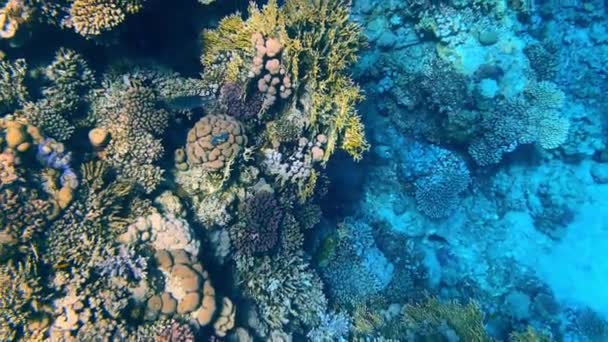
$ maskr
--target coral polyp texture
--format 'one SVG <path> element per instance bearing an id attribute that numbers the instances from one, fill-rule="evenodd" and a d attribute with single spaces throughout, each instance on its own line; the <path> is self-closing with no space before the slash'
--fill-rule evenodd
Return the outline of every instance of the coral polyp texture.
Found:
<path id="1" fill-rule="evenodd" d="M 446 2 L 359 0 L 175 1 L 125 0 L 6 0 L 0 3 L 0 341 L 316 341 L 509 341 L 608 341 L 607 253 L 608 191 L 608 140 L 606 124 L 608 77 L 608 7 L 600 1 L 556 2 L 465 0 Z"/>
<path id="2" fill-rule="evenodd" d="M 245 134 L 243 126 L 235 119 L 226 115 L 207 115 L 197 122 L 193 128 L 188 133 L 188 141 L 186 147 L 186 151 L 188 163 L 193 166 L 200 166 L 212 172 L 221 170 L 225 167 L 229 160 L 236 158 L 247 142 L 247 138 Z"/>

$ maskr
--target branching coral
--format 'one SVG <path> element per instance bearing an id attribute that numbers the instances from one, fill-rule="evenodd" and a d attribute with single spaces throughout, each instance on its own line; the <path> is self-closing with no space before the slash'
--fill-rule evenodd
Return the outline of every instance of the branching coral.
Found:
<path id="1" fill-rule="evenodd" d="M 394 267 L 376 246 L 370 226 L 365 223 L 352 220 L 347 220 L 338 227 L 335 245 L 332 251 L 327 252 L 327 259 L 321 269 L 321 275 L 327 284 L 330 297 L 339 305 L 356 305 L 370 296 L 377 294 L 389 285 L 393 275 Z"/>
<path id="2" fill-rule="evenodd" d="M 452 212 L 457 205 L 459 200 L 459 194 L 467 189 L 471 181 L 467 167 L 462 160 L 453 155 L 452 158 L 447 158 L 439 160 L 440 164 L 435 166 L 435 170 L 433 174 L 418 178 L 415 182 L 415 197 L 418 205 L 418 209 L 431 218 L 439 218 L 447 216 Z"/>
<path id="3" fill-rule="evenodd" d="M 272 258 L 268 257 L 256 258 L 243 257 L 236 260 L 240 276 L 240 283 L 245 293 L 255 301 L 262 324 L 260 333 L 265 336 L 271 330 L 288 331 L 302 325 L 310 328 L 320 323 L 320 317 L 326 310 L 327 302 L 322 290 L 322 283 L 320 278 L 313 272 L 302 258 L 297 256 Z"/>
<path id="4" fill-rule="evenodd" d="M 163 170 L 154 164 L 163 155 L 164 151 L 161 141 L 156 136 L 163 134 L 168 126 L 169 114 L 161 105 L 159 97 L 154 91 L 137 80 L 131 81 L 127 79 L 126 83 L 112 82 L 106 83 L 106 94 L 97 97 L 94 103 L 94 113 L 98 127 L 109 133 L 111 138 L 105 149 L 99 155 L 114 167 L 120 177 L 139 186 L 148 193 L 154 190 L 162 180 Z"/>
<path id="5" fill-rule="evenodd" d="M 9 341 L 20 339 L 33 340 L 42 339 L 49 323 L 49 317 L 41 311 L 43 302 L 41 280 L 34 260 L 28 259 L 25 262 L 17 264 L 11 263 L 0 265 L 0 340 Z"/>
<path id="6" fill-rule="evenodd" d="M 142 7 L 142 3 L 146 0 L 75 0 L 71 5 L 69 9 L 69 18 L 63 23 L 67 26 L 73 27 L 76 32 L 86 37 L 99 35 L 116 27 L 124 20 L 127 14 L 138 12 Z"/>
<path id="7" fill-rule="evenodd" d="M 14 37 L 20 25 L 24 24 L 30 20 L 32 12 L 31 4 L 26 4 L 25 0 L 10 0 L 5 3 L 4 7 L 0 9 L 0 38 L 9 39 Z"/>
<path id="8" fill-rule="evenodd" d="M 203 43 L 207 48 L 201 60 L 208 70 L 216 70 L 213 65 L 219 63 L 227 64 L 219 82 L 239 80 L 247 83 L 247 73 L 256 83 L 256 90 L 266 94 L 266 107 L 274 104 L 278 94 L 284 104 L 281 108 L 303 107 L 310 134 L 309 138 L 322 134 L 327 137 L 327 146 L 322 159 L 326 162 L 339 145 L 358 160 L 368 146 L 364 137 L 363 126 L 353 106 L 361 99 L 360 90 L 346 74 L 346 69 L 356 60 L 356 52 L 364 43 L 358 26 L 347 20 L 349 15 L 348 2 L 339 0 L 326 0 L 319 2 L 304 0 L 292 0 L 279 7 L 277 1 L 270 1 L 261 9 L 252 3 L 249 9 L 249 18 L 246 22 L 237 16 L 230 16 L 221 21 L 217 30 L 204 32 Z M 252 61 L 250 67 L 246 68 L 246 61 Z"/>
<path id="9" fill-rule="evenodd" d="M 313 341 L 326 342 L 332 341 L 341 342 L 345 342 L 350 332 L 351 324 L 350 317 L 341 312 L 337 313 L 327 313 L 322 315 L 320 324 L 314 329 L 307 334 L 307 338 Z"/>
<path id="10" fill-rule="evenodd" d="M 473 141 L 469 147 L 469 153 L 479 165 L 484 166 L 499 163 L 503 154 L 513 151 L 518 145 L 536 143 L 544 149 L 553 149 L 558 147 L 566 141 L 568 135 L 570 124 L 569 120 L 561 114 L 560 110 L 564 102 L 564 94 L 556 88 L 554 84 L 547 82 L 543 82 L 530 86 L 526 89 L 525 94 L 528 100 L 520 97 L 500 103 L 492 110 L 483 114 L 481 126 L 483 135 Z"/>
<path id="11" fill-rule="evenodd" d="M 402 311 L 403 316 L 402 318 L 417 338 L 422 339 L 444 339 L 457 338 L 466 341 L 473 341 L 488 342 L 492 339 L 486 334 L 483 323 L 483 314 L 479 307 L 474 303 L 463 305 L 454 302 L 450 303 L 442 303 L 436 299 L 430 298 L 419 304 L 415 305 L 406 305 Z"/>
<path id="12" fill-rule="evenodd" d="M 37 101 L 25 103 L 20 113 L 33 124 L 39 127 L 47 134 L 61 141 L 65 141 L 70 138 L 78 124 L 79 114 L 85 105 L 88 94 L 94 86 L 95 80 L 94 75 L 84 58 L 72 50 L 62 48 L 57 51 L 54 62 L 44 69 L 44 80 L 49 84 L 42 89 L 43 98 Z"/>
<path id="13" fill-rule="evenodd" d="M 51 139 L 44 138 L 38 129 L 24 121 L 18 121 L 8 117 L 0 119 L 0 157 L 0 203 L 3 209 L 0 215 L 0 254 L 5 257 L 5 246 L 11 246 L 22 251 L 34 248 L 32 244 L 37 234 L 41 233 L 49 222 L 55 218 L 60 210 L 68 206 L 72 199 L 74 190 L 78 185 L 78 181 L 70 163 L 71 159 L 70 154 L 65 151 L 65 147 Z"/>
<path id="14" fill-rule="evenodd" d="M 29 96 L 28 92 L 24 84 L 27 72 L 27 66 L 25 60 L 21 59 L 13 61 L 8 61 L 4 60 L 0 61 L 0 109 L 2 114 L 17 109 L 17 107 L 25 102 Z"/>

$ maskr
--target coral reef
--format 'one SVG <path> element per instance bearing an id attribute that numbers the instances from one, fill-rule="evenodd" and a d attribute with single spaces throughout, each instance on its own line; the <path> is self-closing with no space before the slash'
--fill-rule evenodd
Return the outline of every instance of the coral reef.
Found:
<path id="1" fill-rule="evenodd" d="M 586 3 L 472 0 L 441 2 L 360 0 L 272 0 L 248 3 L 206 0 L 171 3 L 141 0 L 5 0 L 0 8 L 0 340 L 12 341 L 432 341 L 606 341 L 608 334 L 605 240 L 608 205 L 608 156 L 605 113 L 608 103 L 608 22 L 605 4 L 595 0 Z"/>

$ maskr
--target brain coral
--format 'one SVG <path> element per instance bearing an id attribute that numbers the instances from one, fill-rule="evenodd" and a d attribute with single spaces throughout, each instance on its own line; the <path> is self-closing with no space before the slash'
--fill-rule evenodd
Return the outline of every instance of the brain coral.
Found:
<path id="1" fill-rule="evenodd" d="M 235 119 L 227 115 L 219 114 L 212 114 L 204 117 L 197 122 L 193 128 L 189 131 L 187 140 L 186 151 L 189 165 L 200 166 L 210 171 L 217 171 L 223 169 L 227 161 L 235 157 L 247 142 L 242 125 Z"/>

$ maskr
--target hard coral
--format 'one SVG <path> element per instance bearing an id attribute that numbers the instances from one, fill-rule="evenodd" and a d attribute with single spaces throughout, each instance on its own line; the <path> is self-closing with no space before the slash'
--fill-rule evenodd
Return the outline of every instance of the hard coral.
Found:
<path id="1" fill-rule="evenodd" d="M 243 220 L 243 224 L 238 224 L 232 227 L 230 231 L 232 241 L 236 248 L 239 254 L 248 255 L 267 253 L 275 247 L 279 239 L 281 225 L 283 217 L 283 212 L 273 194 L 267 191 L 263 191 L 246 200 L 241 207 L 241 211 Z"/>
<path id="2" fill-rule="evenodd" d="M 110 30 L 119 25 L 125 18 L 127 13 L 134 13 L 140 10 L 142 0 L 75 0 L 72 4 L 69 10 L 69 19 L 65 24 L 73 27 L 76 32 L 84 36 L 94 36 Z"/>
<path id="3" fill-rule="evenodd" d="M 415 181 L 415 195 L 419 210 L 431 218 L 439 218 L 448 216 L 455 208 L 459 201 L 459 194 L 465 190 L 469 185 L 471 181 L 467 167 L 462 160 L 455 157 L 446 160 L 436 168 L 434 173 L 420 178 Z"/>
<path id="4" fill-rule="evenodd" d="M 493 340 L 486 333 L 483 322 L 483 314 L 477 303 L 470 303 L 466 305 L 462 305 L 455 302 L 443 303 L 436 299 L 430 298 L 419 304 L 415 305 L 406 305 L 402 311 L 403 319 L 408 327 L 415 335 L 417 339 L 441 339 L 457 338 L 466 341 L 489 342 Z"/>
<path id="5" fill-rule="evenodd" d="M 0 265 L 0 340 L 5 341 L 11 341 L 21 338 L 25 339 L 38 340 L 42 338 L 48 326 L 48 318 L 41 312 L 37 312 L 42 297 L 42 288 L 38 272 L 33 261 L 29 259 L 22 264 L 15 264 L 11 262 L 7 264 Z M 42 320 L 36 320 L 36 316 L 42 316 Z"/>
<path id="6" fill-rule="evenodd" d="M 222 84 L 238 80 L 248 82 L 247 87 L 254 88 L 265 94 L 265 109 L 272 105 L 280 96 L 285 105 L 279 107 L 273 106 L 281 117 L 283 110 L 290 110 L 299 105 L 304 108 L 302 112 L 310 134 L 309 139 L 320 134 L 327 136 L 327 144 L 322 157 L 323 163 L 328 160 L 337 147 L 342 147 L 358 160 L 369 147 L 364 137 L 363 125 L 355 109 L 355 104 L 362 98 L 360 90 L 348 76 L 346 70 L 356 59 L 356 52 L 364 43 L 360 28 L 348 19 L 349 13 L 348 3 L 336 0 L 324 0 L 319 3 L 306 0 L 290 0 L 280 7 L 278 1 L 272 0 L 261 8 L 253 4 L 249 8 L 249 17 L 245 22 L 238 16 L 230 16 L 221 21 L 217 30 L 204 32 L 203 38 L 206 49 L 202 57 L 207 76 Z M 269 117 L 277 113 L 269 113 Z"/>
<path id="7" fill-rule="evenodd" d="M 21 59 L 18 59 L 14 61 L 0 60 L 0 109 L 3 114 L 8 111 L 12 111 L 25 102 L 28 97 L 28 91 L 24 84 L 25 79 L 27 72 L 27 66 L 25 60 Z"/>
<path id="8" fill-rule="evenodd" d="M 232 158 L 236 158 L 241 150 L 247 142 L 247 138 L 244 133 L 243 126 L 235 119 L 229 116 L 221 114 L 213 114 L 202 117 L 188 133 L 188 141 L 186 147 L 186 152 L 188 159 L 188 163 L 193 166 L 201 166 L 211 172 L 222 170 Z"/>
<path id="9" fill-rule="evenodd" d="M 14 37 L 20 25 L 26 23 L 31 17 L 32 8 L 26 4 L 24 0 L 9 0 L 0 10 L 0 38 L 9 39 Z"/>
<path id="10" fill-rule="evenodd" d="M 224 84 L 220 90 L 219 101 L 226 113 L 226 114 L 241 120 L 245 120 L 257 117 L 262 110 L 264 99 L 262 93 L 257 92 L 254 94 L 247 96 L 247 95 L 243 86 L 237 83 L 228 82 Z"/>
<path id="11" fill-rule="evenodd" d="M 95 82 L 94 74 L 82 56 L 71 50 L 61 48 L 57 52 L 53 63 L 45 68 L 43 74 L 48 84 L 42 90 L 43 98 L 37 101 L 25 103 L 20 112 L 28 121 L 42 129 L 45 133 L 58 140 L 64 141 L 70 138 L 76 127 L 79 112 L 85 107 L 87 96 L 93 87 Z"/>
<path id="12" fill-rule="evenodd" d="M 479 165 L 486 166 L 500 162 L 504 153 L 512 152 L 518 145 L 536 143 L 541 147 L 545 149 L 557 148 L 566 141 L 570 125 L 569 120 L 562 115 L 559 110 L 563 104 L 563 94 L 548 82 L 544 82 L 538 86 L 527 90 L 526 95 L 530 99 L 517 98 L 500 103 L 491 111 L 484 113 L 480 127 L 483 131 L 482 136 L 474 140 L 469 147 L 469 153 Z"/>
<path id="13" fill-rule="evenodd" d="M 261 321 L 258 330 L 263 335 L 267 335 L 271 330 L 288 331 L 291 326 L 295 327 L 301 324 L 310 328 L 314 326 L 320 322 L 320 315 L 327 310 L 327 301 L 322 289 L 323 285 L 321 280 L 318 276 L 301 257 L 297 256 L 271 258 L 267 257 L 257 258 L 243 257 L 237 259 L 237 268 L 241 277 L 240 283 L 245 293 L 255 301 Z"/>

